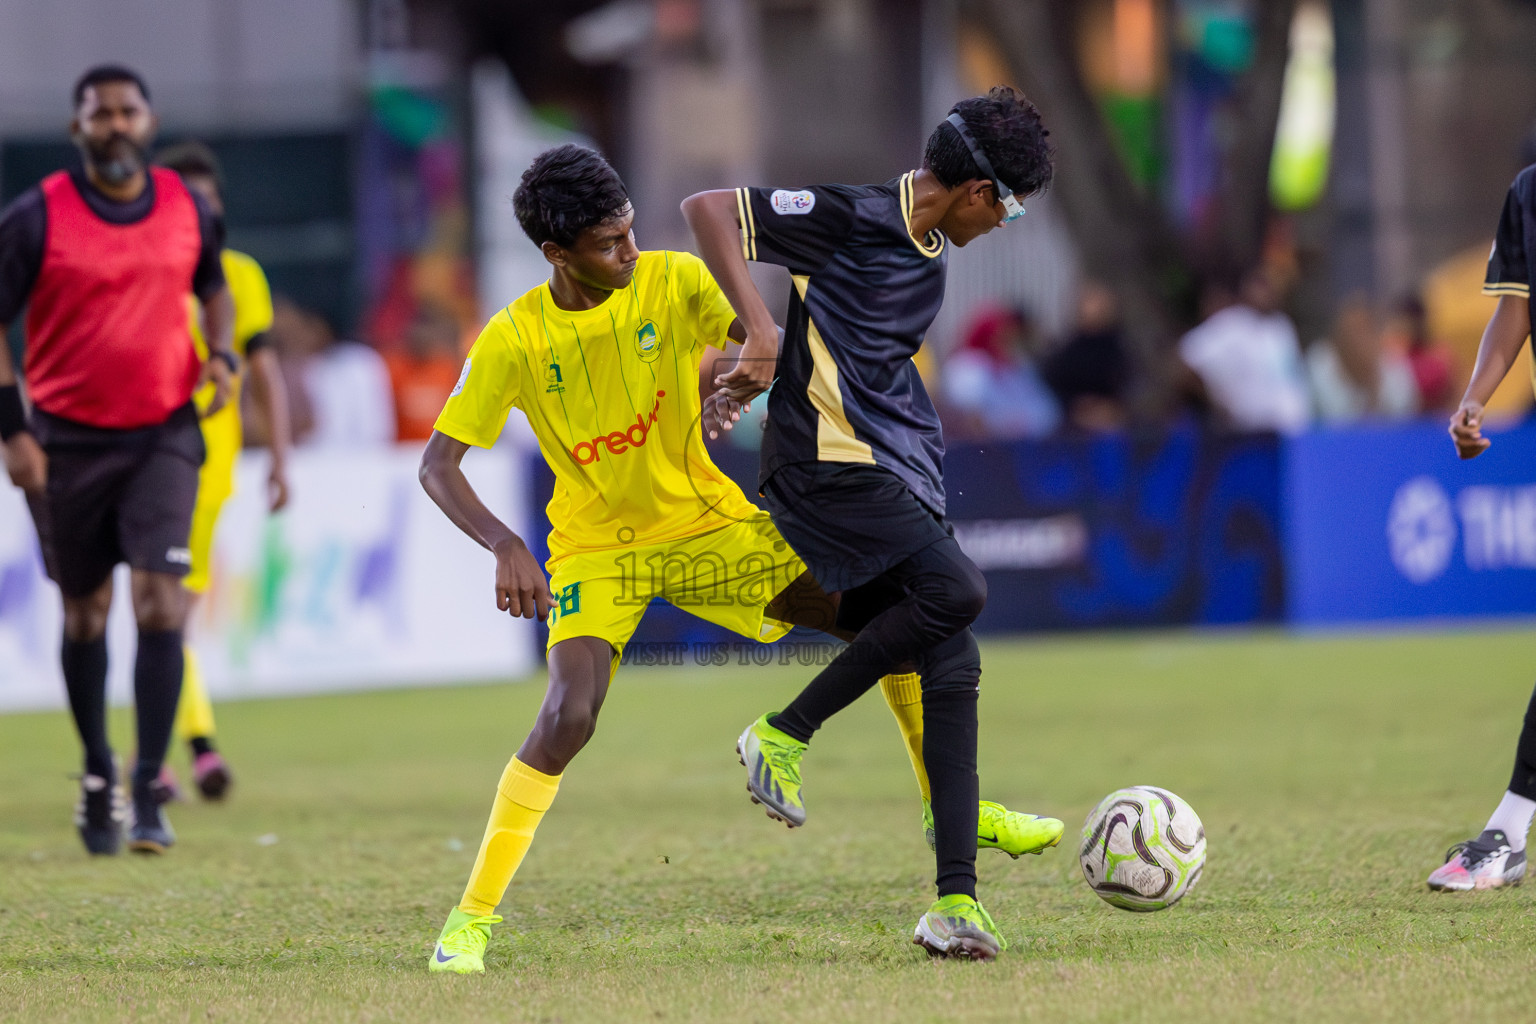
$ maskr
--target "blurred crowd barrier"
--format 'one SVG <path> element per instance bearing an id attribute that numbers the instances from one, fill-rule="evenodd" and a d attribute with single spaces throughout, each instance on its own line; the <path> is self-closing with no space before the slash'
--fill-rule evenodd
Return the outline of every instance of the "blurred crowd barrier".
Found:
<path id="1" fill-rule="evenodd" d="M 524 675 L 537 664 L 534 630 L 496 610 L 491 560 L 443 516 L 417 483 L 418 445 L 350 451 L 297 451 L 290 469 L 293 504 L 280 516 L 268 517 L 265 506 L 266 457 L 247 454 L 239 467 L 236 495 L 225 505 L 215 544 L 212 585 L 198 606 L 190 634 L 214 699 L 456 682 Z M 0 710 L 63 706 L 64 691 L 58 663 L 61 609 L 56 590 L 43 574 L 32 524 L 19 491 L 0 486 Z M 490 507 L 522 531 L 527 504 L 523 475 L 507 456 L 473 451 L 465 458 L 465 471 Z M 111 693 L 125 703 L 130 693 L 135 638 L 125 570 L 121 566 L 109 631 Z"/>

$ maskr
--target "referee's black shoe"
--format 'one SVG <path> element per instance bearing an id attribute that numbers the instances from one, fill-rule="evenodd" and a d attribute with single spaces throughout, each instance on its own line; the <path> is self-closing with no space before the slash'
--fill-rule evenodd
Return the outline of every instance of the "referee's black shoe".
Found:
<path id="1" fill-rule="evenodd" d="M 134 782 L 132 803 L 133 821 L 128 834 L 128 848 L 136 852 L 152 854 L 163 854 L 175 841 L 174 833 L 164 815 L 162 806 L 169 798 L 163 791 L 165 784 L 156 779 L 146 783 Z"/>
<path id="2" fill-rule="evenodd" d="M 120 853 L 126 809 L 121 788 L 102 776 L 86 773 L 81 778 L 80 796 L 76 806 L 74 820 L 80 836 L 88 852 L 94 855 L 112 855 Z"/>

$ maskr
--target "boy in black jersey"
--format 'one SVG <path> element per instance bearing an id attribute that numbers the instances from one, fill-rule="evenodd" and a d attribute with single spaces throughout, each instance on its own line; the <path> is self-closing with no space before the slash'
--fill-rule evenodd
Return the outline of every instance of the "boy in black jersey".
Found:
<path id="1" fill-rule="evenodd" d="M 1536 276 L 1536 164 L 1518 174 L 1506 196 L 1482 292 L 1499 299 L 1482 337 L 1473 374 L 1449 428 L 1458 455 L 1463 459 L 1475 458 L 1492 445 L 1481 433 L 1485 404 L 1509 371 L 1533 329 L 1530 295 Z M 1507 790 L 1479 837 L 1453 845 L 1444 864 L 1429 876 L 1428 885 L 1433 890 L 1466 891 L 1520 883 L 1527 871 L 1526 840 L 1536 806 L 1536 696 L 1534 692 L 1518 740 L 1514 768 Z"/>
<path id="2" fill-rule="evenodd" d="M 682 206 L 708 266 L 746 328 L 747 338 L 735 367 L 715 380 L 724 398 L 746 403 L 771 385 L 759 487 L 776 525 L 825 590 L 842 592 L 837 624 L 857 632 L 855 640 L 784 709 L 749 726 L 739 744 L 752 795 L 791 825 L 804 821 L 798 760 L 820 724 L 900 666 L 915 665 L 921 677 L 921 751 L 930 783 L 939 900 L 918 924 L 916 941 L 936 954 L 991 959 L 1004 944 L 975 898 L 978 803 L 976 751 L 980 654 L 969 627 L 985 603 L 985 580 L 957 545 L 945 517 L 941 425 L 912 360 L 942 302 L 948 245 L 963 245 L 1023 213 L 1018 201 L 1048 187 L 1052 171 L 1050 146 L 1038 112 L 1021 94 L 1003 86 L 958 104 L 928 139 L 922 167 L 881 185 L 714 191 L 691 196 Z M 775 324 L 747 271 L 750 259 L 786 266 L 794 281 L 781 353 Z"/>

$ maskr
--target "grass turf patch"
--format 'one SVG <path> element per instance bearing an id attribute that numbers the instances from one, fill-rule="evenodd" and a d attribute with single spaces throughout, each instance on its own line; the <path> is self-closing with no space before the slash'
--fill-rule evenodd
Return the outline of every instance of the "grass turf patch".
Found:
<path id="1" fill-rule="evenodd" d="M 173 805 L 180 844 L 165 858 L 87 859 L 70 826 L 76 745 L 64 714 L 0 716 L 0 1020 L 783 1020 L 1162 1020 L 1171 1014 L 1247 1020 L 1440 1019 L 1472 1012 L 1523 1015 L 1536 922 L 1523 891 L 1436 896 L 1422 884 L 1448 844 L 1476 833 L 1504 787 L 1535 664 L 1528 633 L 1509 631 L 1361 637 L 1266 634 L 1155 634 L 987 643 L 982 704 L 982 795 L 1068 821 L 1067 841 L 1038 859 L 981 854 L 981 896 L 1013 946 L 995 965 L 931 962 L 909 939 L 931 896 L 932 859 L 922 840 L 916 789 L 892 720 L 875 692 L 827 725 L 805 760 L 809 824 L 791 833 L 748 804 L 733 738 L 751 718 L 786 701 L 810 673 L 804 668 L 624 669 L 605 707 L 597 736 L 573 766 L 505 903 L 481 979 L 428 977 L 424 959 L 471 866 L 497 775 L 531 723 L 543 686 L 526 684 L 232 703 L 219 709 L 221 737 L 238 779 L 227 805 Z M 1209 865 L 1197 890 L 1171 912 L 1135 916 L 1101 904 L 1082 883 L 1072 846 L 1083 816 L 1106 791 L 1137 782 L 1167 786 L 1191 802 L 1209 829 Z M 113 719 L 120 748 L 131 747 L 131 722 Z"/>

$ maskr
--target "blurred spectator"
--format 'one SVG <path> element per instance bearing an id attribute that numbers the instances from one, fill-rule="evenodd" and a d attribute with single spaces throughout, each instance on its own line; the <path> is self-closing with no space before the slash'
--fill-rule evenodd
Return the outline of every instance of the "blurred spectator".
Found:
<path id="1" fill-rule="evenodd" d="M 1418 294 L 1410 294 L 1400 302 L 1394 320 L 1392 336 L 1409 361 L 1419 396 L 1419 411 L 1426 413 L 1449 413 L 1456 408 L 1458 401 L 1455 361 L 1449 347 L 1431 334 L 1426 306 Z"/>
<path id="2" fill-rule="evenodd" d="M 273 341 L 278 350 L 292 402 L 293 436 L 297 444 L 324 447 L 357 447 L 389 443 L 394 439 L 395 421 L 388 369 L 379 355 L 364 343 L 338 338 L 335 329 L 323 315 L 300 308 L 290 300 L 280 297 L 274 304 Z"/>
<path id="3" fill-rule="evenodd" d="M 1347 422 L 1367 418 L 1407 418 L 1418 410 L 1418 389 L 1407 356 L 1383 344 L 1383 338 L 1374 312 L 1364 297 L 1356 296 L 1345 302 L 1337 317 L 1331 336 L 1312 345 L 1305 358 L 1318 418 L 1326 422 Z"/>
<path id="4" fill-rule="evenodd" d="M 1280 294 L 1269 272 L 1261 266 L 1243 274 L 1236 294 L 1219 284 L 1208 285 L 1205 309 L 1212 310 L 1204 321 L 1181 339 L 1178 354 L 1199 379 L 1214 407 L 1237 429 L 1295 433 L 1305 428 L 1310 418 L 1310 404 L 1297 335 L 1291 320 L 1279 309 Z"/>
<path id="5" fill-rule="evenodd" d="M 1036 371 L 1031 358 L 1033 325 L 1021 310 L 994 309 L 980 313 L 972 322 L 959 348 L 949 356 L 942 369 L 941 392 L 957 436 L 976 438 L 1015 438 L 1046 435 L 1055 430 L 1060 421 L 1060 408 Z"/>
<path id="6" fill-rule="evenodd" d="M 1105 431 L 1117 429 L 1125 422 L 1130 371 L 1120 321 L 1118 304 L 1113 292 L 1099 281 L 1087 280 L 1079 291 L 1076 325 L 1065 343 L 1043 361 L 1041 375 L 1059 402 L 1068 426 L 1085 431 Z"/>
<path id="7" fill-rule="evenodd" d="M 392 387 L 397 440 L 424 440 L 430 437 L 437 417 L 460 375 L 463 363 L 458 324 L 447 310 L 429 303 L 419 305 L 404 333 L 405 349 L 385 357 Z"/>

